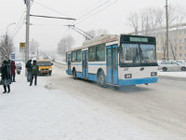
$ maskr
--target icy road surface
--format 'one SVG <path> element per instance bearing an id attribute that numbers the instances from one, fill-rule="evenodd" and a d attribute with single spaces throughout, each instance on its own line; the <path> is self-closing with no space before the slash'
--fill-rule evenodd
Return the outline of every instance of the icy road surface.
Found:
<path id="1" fill-rule="evenodd" d="M 64 68 L 56 65 L 52 77 L 38 77 L 38 86 L 34 86 L 30 87 L 23 74 L 16 77 L 17 82 L 12 84 L 11 87 L 12 92 L 9 94 L 0 94 L 0 140 L 186 140 L 186 90 L 185 81 L 178 81 L 161 79 L 158 84 L 147 86 L 127 87 L 116 90 L 110 87 L 106 89 L 98 87 L 96 84 L 81 80 L 74 80 L 64 73 Z"/>

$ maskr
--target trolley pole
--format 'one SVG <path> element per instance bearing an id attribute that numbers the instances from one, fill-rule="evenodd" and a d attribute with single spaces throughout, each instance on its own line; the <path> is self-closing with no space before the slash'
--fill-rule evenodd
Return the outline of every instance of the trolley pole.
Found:
<path id="1" fill-rule="evenodd" d="M 26 20 L 26 39 L 25 54 L 25 65 L 26 63 L 29 59 L 29 38 L 30 24 L 30 0 L 26 0 L 25 4 L 26 4 L 27 9 Z"/>
<path id="2" fill-rule="evenodd" d="M 166 0 L 166 7 L 165 5 L 166 11 L 166 42 L 167 56 L 167 60 L 169 60 L 169 20 L 168 7 L 168 0 Z"/>

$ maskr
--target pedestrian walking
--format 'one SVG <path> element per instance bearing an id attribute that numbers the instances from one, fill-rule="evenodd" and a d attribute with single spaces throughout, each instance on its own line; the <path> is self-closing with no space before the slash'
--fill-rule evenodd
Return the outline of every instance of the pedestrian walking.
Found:
<path id="1" fill-rule="evenodd" d="M 15 82 L 15 71 L 16 69 L 15 62 L 12 60 L 10 64 L 11 68 L 11 81 L 14 82 Z"/>
<path id="2" fill-rule="evenodd" d="M 31 65 L 32 60 L 28 60 L 27 64 L 26 62 L 27 75 L 27 82 L 30 82 L 31 80 L 31 71 L 32 63 Z"/>
<path id="3" fill-rule="evenodd" d="M 2 80 L 2 82 L 4 90 L 3 94 L 4 93 L 7 93 L 5 92 L 9 93 L 10 91 L 11 77 L 11 68 L 9 62 L 6 60 L 4 60 L 2 65 L 1 70 L 2 74 L 1 72 Z"/>
<path id="4" fill-rule="evenodd" d="M 33 64 L 31 67 L 31 77 L 30 86 L 32 86 L 33 81 L 35 78 L 35 87 L 37 84 L 37 80 L 38 70 L 37 61 L 35 60 L 34 59 Z"/>

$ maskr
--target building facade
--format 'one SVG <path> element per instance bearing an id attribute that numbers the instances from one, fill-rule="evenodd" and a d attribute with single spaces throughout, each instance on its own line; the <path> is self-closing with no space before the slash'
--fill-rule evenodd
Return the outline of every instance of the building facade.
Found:
<path id="1" fill-rule="evenodd" d="M 171 28 L 170 27 L 169 34 L 169 60 L 186 60 L 186 25 L 183 24 L 182 26 L 175 26 Z M 156 37 L 157 47 L 157 58 L 158 60 L 162 60 L 167 59 L 167 49 L 165 44 L 166 40 L 166 31 L 164 30 L 159 30 L 161 31 L 157 31 L 151 34 L 152 35 Z"/>

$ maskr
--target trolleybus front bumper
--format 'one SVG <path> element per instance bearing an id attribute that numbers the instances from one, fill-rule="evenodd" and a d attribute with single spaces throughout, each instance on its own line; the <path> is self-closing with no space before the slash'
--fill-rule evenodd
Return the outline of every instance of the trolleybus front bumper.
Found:
<path id="1" fill-rule="evenodd" d="M 142 84 L 157 83 L 158 81 L 158 77 L 151 77 L 149 78 L 132 79 L 127 79 L 119 80 L 119 86 L 124 86 L 135 85 Z"/>

